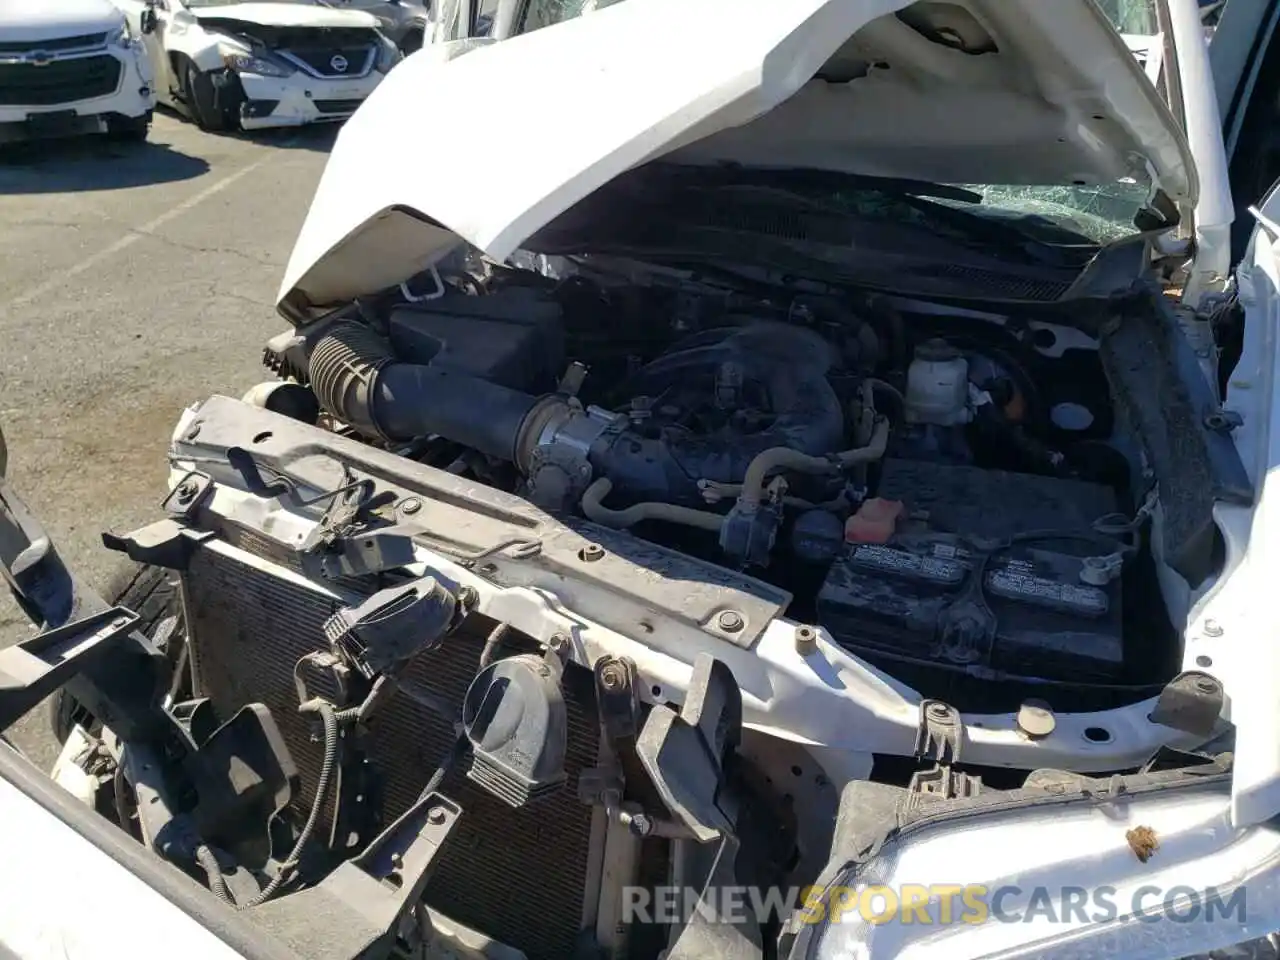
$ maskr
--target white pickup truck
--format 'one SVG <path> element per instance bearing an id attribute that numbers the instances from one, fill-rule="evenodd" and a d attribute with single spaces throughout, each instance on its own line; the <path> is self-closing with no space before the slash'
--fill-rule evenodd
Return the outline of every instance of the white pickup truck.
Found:
<path id="1" fill-rule="evenodd" d="M 151 67 L 139 38 L 130 30 L 122 13 L 107 0 L 64 0 L 47 5 L 18 0 L 0 0 L 0 142 L 87 133 L 106 133 L 122 139 L 143 140 L 147 135 L 155 102 Z"/>

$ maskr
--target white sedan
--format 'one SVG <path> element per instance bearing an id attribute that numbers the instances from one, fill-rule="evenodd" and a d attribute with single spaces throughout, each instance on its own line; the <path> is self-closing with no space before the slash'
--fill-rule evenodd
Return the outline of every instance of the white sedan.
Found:
<path id="1" fill-rule="evenodd" d="M 143 36 L 154 71 L 159 102 L 186 114 L 205 130 L 261 129 L 345 120 L 365 100 L 402 56 L 394 43 L 379 30 L 379 20 L 367 11 L 335 8 L 307 2 L 239 2 L 235 0 L 117 0 L 133 28 Z"/>

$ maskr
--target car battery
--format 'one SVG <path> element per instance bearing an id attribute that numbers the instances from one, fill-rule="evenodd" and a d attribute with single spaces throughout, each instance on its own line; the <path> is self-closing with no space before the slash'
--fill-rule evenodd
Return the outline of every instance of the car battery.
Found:
<path id="1" fill-rule="evenodd" d="M 881 654 L 961 668 L 986 668 L 1007 675 L 1051 680 L 1110 681 L 1120 674 L 1124 665 L 1120 582 L 1085 574 L 1086 557 L 1062 551 L 1062 541 L 1004 541 L 1000 547 L 979 546 L 956 535 L 926 531 L 897 534 L 882 543 L 849 543 L 830 569 L 817 598 L 818 620 L 842 646 L 854 653 Z M 1079 551 L 1077 543 L 1064 546 Z"/>

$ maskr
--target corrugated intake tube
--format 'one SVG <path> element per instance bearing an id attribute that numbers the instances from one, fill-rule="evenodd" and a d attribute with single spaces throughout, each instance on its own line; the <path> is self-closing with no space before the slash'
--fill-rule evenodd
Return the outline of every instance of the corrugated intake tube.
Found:
<path id="1" fill-rule="evenodd" d="M 516 441 L 525 419 L 538 402 L 537 398 L 449 368 L 398 362 L 387 342 L 361 323 L 345 321 L 336 324 L 315 344 L 308 367 L 313 390 L 325 409 L 364 434 L 396 442 L 434 434 L 508 462 L 516 459 Z"/>

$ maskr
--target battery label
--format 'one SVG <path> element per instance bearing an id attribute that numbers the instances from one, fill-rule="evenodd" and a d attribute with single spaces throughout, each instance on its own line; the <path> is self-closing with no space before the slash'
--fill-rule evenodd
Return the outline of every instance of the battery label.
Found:
<path id="1" fill-rule="evenodd" d="M 963 582 L 968 568 L 961 562 L 936 555 L 928 556 L 880 545 L 864 544 L 855 547 L 850 556 L 850 560 L 862 568 L 945 586 L 954 586 Z"/>
<path id="2" fill-rule="evenodd" d="M 1109 608 L 1109 600 L 1105 592 L 1097 587 L 1056 581 L 1037 575 L 1031 564 L 1024 561 L 1011 561 L 1001 569 L 990 572 L 985 581 L 986 588 L 993 594 L 1007 599 L 1028 602 L 1083 616 L 1098 617 L 1105 615 Z"/>

